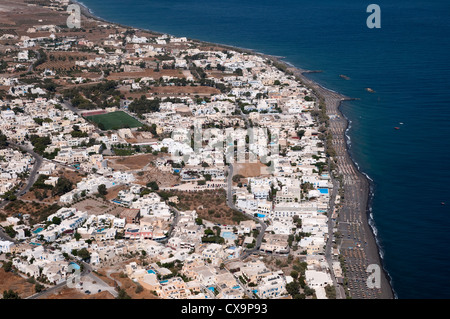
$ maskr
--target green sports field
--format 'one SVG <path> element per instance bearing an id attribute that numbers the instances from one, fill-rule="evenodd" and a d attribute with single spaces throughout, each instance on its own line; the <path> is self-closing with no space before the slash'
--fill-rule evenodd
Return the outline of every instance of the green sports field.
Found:
<path id="1" fill-rule="evenodd" d="M 96 123 L 99 128 L 103 130 L 115 130 L 123 128 L 130 128 L 141 127 L 143 124 L 132 117 L 126 113 L 122 111 L 113 112 L 104 114 L 89 116 L 86 117 L 86 119 L 95 123 Z"/>

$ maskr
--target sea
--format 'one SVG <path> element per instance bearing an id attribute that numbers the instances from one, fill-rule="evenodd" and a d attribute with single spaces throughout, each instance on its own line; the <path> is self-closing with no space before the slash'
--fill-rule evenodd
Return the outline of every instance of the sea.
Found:
<path id="1" fill-rule="evenodd" d="M 299 68 L 323 71 L 307 75 L 325 87 L 356 99 L 342 103 L 341 109 L 350 122 L 347 132 L 350 153 L 360 170 L 370 178 L 372 185 L 370 214 L 372 227 L 377 239 L 384 267 L 390 278 L 396 297 L 402 299 L 450 298 L 450 153 L 450 2 L 446 0 L 374 0 L 370 2 L 357 0 L 110 0 L 81 0 L 94 14 L 112 22 L 188 38 L 246 48 L 280 57 Z M 380 28 L 368 28 L 367 19 L 372 12 L 367 12 L 368 5 L 373 3 L 380 7 Z"/>

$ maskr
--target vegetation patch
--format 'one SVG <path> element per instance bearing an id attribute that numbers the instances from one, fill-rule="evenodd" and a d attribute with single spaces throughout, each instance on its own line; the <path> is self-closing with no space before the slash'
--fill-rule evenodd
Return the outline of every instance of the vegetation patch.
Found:
<path id="1" fill-rule="evenodd" d="M 126 113 L 122 111 L 113 112 L 104 114 L 89 116 L 85 118 L 95 123 L 96 123 L 98 127 L 102 130 L 116 130 L 124 128 L 132 128 L 141 127 L 143 124 L 131 116 Z"/>

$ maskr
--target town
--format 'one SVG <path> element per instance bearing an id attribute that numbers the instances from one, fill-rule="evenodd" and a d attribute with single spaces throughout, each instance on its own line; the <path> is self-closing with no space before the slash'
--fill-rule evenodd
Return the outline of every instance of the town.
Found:
<path id="1" fill-rule="evenodd" d="M 3 13 L 0 35 L 0 240 L 0 278 L 12 283 L 8 289 L 2 286 L 3 297 L 38 298 L 261 299 L 333 299 L 341 296 L 337 287 L 347 287 L 346 270 L 339 247 L 341 236 L 336 227 L 336 219 L 343 195 L 334 161 L 335 156 L 324 107 L 317 95 L 277 60 L 255 53 L 117 25 L 83 16 L 80 29 L 67 27 L 67 0 L 25 1 L 18 9 Z"/>

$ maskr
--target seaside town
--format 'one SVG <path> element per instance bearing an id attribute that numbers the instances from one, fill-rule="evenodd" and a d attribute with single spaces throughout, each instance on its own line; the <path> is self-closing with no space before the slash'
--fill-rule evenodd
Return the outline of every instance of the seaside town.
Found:
<path id="1" fill-rule="evenodd" d="M 345 261 L 363 253 L 364 240 L 356 241 L 350 256 L 341 253 L 344 236 L 337 227 L 337 217 L 343 201 L 342 175 L 338 173 L 326 109 L 316 93 L 276 59 L 238 49 L 118 25 L 96 19 L 83 13 L 79 27 L 68 27 L 68 0 L 20 0 L 0 3 L 0 298 L 59 299 L 323 299 L 367 298 L 378 291 L 358 289 L 359 296 L 352 294 L 354 287 L 348 276 L 368 276 L 361 265 L 348 267 Z M 366 281 L 359 279 L 362 288 Z"/>

